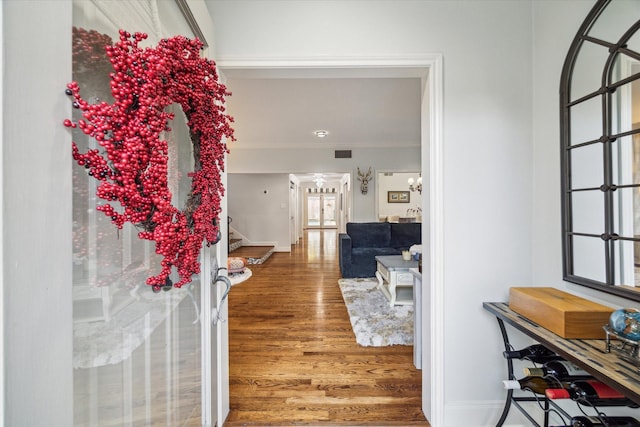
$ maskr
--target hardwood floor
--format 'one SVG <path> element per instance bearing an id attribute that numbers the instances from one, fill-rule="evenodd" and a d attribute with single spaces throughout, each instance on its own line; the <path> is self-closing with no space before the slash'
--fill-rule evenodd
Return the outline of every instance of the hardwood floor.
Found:
<path id="1" fill-rule="evenodd" d="M 253 277 L 234 287 L 229 295 L 230 414 L 224 426 L 357 425 L 394 426 L 429 425 L 421 410 L 421 372 L 412 365 L 412 346 L 362 347 L 356 343 L 338 284 L 337 234 L 335 230 L 309 230 L 301 242 L 293 246 L 291 253 L 275 253 L 263 265 L 251 265 Z"/>

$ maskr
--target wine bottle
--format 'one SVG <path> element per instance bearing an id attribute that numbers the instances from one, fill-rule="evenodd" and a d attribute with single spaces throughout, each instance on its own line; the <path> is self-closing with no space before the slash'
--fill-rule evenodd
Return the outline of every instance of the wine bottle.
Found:
<path id="1" fill-rule="evenodd" d="M 519 350 L 503 351 L 503 356 L 508 359 L 525 359 L 537 363 L 543 363 L 552 360 L 560 360 L 563 358 L 540 344 L 535 344 Z"/>
<path id="2" fill-rule="evenodd" d="M 568 382 L 560 382 L 550 378 L 537 376 L 529 376 L 516 380 L 504 380 L 503 382 L 505 389 L 517 389 L 528 390 L 538 394 L 545 394 L 546 389 L 559 389 L 565 387 L 569 387 L 570 383 Z"/>
<path id="3" fill-rule="evenodd" d="M 561 388 L 549 388 L 544 392 L 549 399 L 571 399 L 581 404 L 592 406 L 626 406 L 637 407 L 635 403 L 614 389 L 603 383 L 596 380 L 578 380 L 570 383 L 569 387 Z"/>
<path id="4" fill-rule="evenodd" d="M 565 360 L 553 360 L 543 364 L 543 366 L 538 368 L 533 367 L 523 369 L 526 376 L 550 376 L 556 379 L 570 381 L 582 379 L 594 379 L 591 375 L 573 363 Z"/>
<path id="5" fill-rule="evenodd" d="M 624 416 L 603 416 L 602 418 L 594 416 L 576 416 L 571 419 L 571 427 L 598 427 L 602 426 L 617 427 L 640 427 L 640 421 L 632 417 Z"/>

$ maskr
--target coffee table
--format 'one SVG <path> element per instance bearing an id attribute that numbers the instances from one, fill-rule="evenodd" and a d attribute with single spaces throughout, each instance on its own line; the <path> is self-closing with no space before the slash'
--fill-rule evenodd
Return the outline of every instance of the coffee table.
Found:
<path id="1" fill-rule="evenodd" d="M 399 305 L 413 305 L 413 275 L 409 269 L 418 267 L 418 262 L 413 260 L 405 261 L 401 255 L 388 255 L 386 256 L 376 256 L 377 270 L 375 274 L 379 282 L 378 287 L 390 302 L 390 306 Z"/>

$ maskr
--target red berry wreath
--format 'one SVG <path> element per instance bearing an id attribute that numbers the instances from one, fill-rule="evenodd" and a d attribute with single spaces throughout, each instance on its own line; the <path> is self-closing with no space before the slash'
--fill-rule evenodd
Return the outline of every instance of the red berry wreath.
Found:
<path id="1" fill-rule="evenodd" d="M 148 36 L 142 33 L 131 34 L 121 30 L 119 43 L 105 46 L 106 54 L 113 68 L 110 75 L 113 104 L 102 102 L 91 104 L 81 97 L 78 82 L 68 83 L 66 93 L 73 97 L 73 107 L 81 110 L 83 118 L 75 123 L 68 119 L 64 121 L 65 126 L 79 129 L 97 141 L 101 148 L 81 153 L 73 141 L 73 158 L 100 182 L 95 195 L 108 202 L 97 207 L 120 229 L 126 221 L 140 229 L 139 238 L 156 241 L 156 252 L 163 257 L 159 274 L 146 280 L 156 290 L 171 283 L 169 276 L 174 265 L 181 279 L 174 286 L 179 287 L 191 281 L 192 275 L 200 272 L 199 255 L 203 239 L 212 244 L 219 240 L 219 217 L 224 190 L 221 180 L 227 146 L 223 141 L 226 136 L 233 140 L 232 117 L 225 113 L 224 100 L 230 94 L 225 86 L 219 82 L 215 62 L 200 57 L 201 41 L 180 36 L 161 40 L 157 47 L 143 49 L 137 45 Z M 160 137 L 163 132 L 170 131 L 169 122 L 174 116 L 164 110 L 173 103 L 180 105 L 187 119 L 194 154 L 195 168 L 189 175 L 193 181 L 183 210 L 171 205 L 172 195 L 168 187 L 168 143 Z M 121 206 L 112 206 L 113 201 Z"/>

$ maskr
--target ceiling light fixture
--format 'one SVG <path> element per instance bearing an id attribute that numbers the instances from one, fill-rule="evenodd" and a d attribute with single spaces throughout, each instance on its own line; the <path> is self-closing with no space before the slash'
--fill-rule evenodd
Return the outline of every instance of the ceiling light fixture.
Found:
<path id="1" fill-rule="evenodd" d="M 316 130 L 315 132 L 314 130 L 314 135 L 319 138 L 325 138 L 327 135 L 328 137 L 329 132 L 325 130 Z"/>

